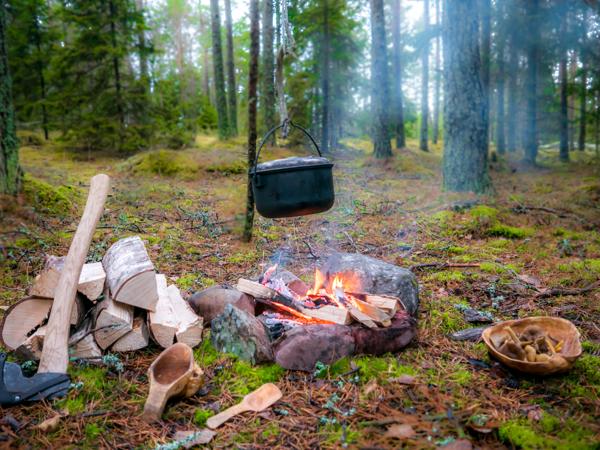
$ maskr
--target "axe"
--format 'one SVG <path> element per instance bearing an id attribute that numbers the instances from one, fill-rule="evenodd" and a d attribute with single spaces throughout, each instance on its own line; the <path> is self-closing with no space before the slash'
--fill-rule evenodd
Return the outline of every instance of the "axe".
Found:
<path id="1" fill-rule="evenodd" d="M 66 395 L 71 382 L 67 374 L 68 360 L 68 343 L 71 311 L 76 294 L 79 277 L 89 249 L 90 244 L 98 222 L 103 212 L 105 203 L 110 187 L 110 178 L 104 174 L 98 174 L 91 179 L 90 187 L 84 211 L 72 241 L 56 288 L 37 374 L 30 377 L 23 376 L 19 364 L 6 362 L 6 354 L 0 354 L 0 405 L 5 406 L 17 404 L 28 401 L 34 401 Z"/>

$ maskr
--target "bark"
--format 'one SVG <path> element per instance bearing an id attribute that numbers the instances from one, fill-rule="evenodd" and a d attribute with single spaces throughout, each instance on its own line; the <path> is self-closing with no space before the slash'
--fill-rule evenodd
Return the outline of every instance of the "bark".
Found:
<path id="1" fill-rule="evenodd" d="M 491 43 L 491 0 L 480 0 L 481 30 L 481 79 L 483 87 L 485 103 L 484 117 L 486 132 L 486 136 L 489 136 L 490 122 L 491 89 L 490 82 L 490 65 Z"/>
<path id="2" fill-rule="evenodd" d="M 141 28 L 138 34 L 138 52 L 140 63 L 140 76 L 145 90 L 147 91 L 149 88 L 149 78 L 148 59 L 147 55 L 145 30 Z M 145 8 L 144 0 L 136 0 L 136 5 L 138 12 L 143 16 Z"/>
<path id="3" fill-rule="evenodd" d="M 508 110 L 506 127 L 507 135 L 507 151 L 513 153 L 517 151 L 517 137 L 516 133 L 517 129 L 518 97 L 518 86 L 517 77 L 519 65 L 518 60 L 518 37 L 513 27 L 511 27 L 509 43 L 508 79 Z M 513 6 L 512 2 L 510 5 Z"/>
<path id="4" fill-rule="evenodd" d="M 273 0 L 263 0 L 263 15 L 262 19 L 263 45 L 261 87 L 261 107 L 265 132 L 276 126 L 275 105 L 276 101 L 275 97 L 274 74 L 274 58 L 273 41 L 274 37 L 273 18 Z M 269 139 L 269 145 L 275 145 L 275 132 Z"/>
<path id="5" fill-rule="evenodd" d="M 600 90 L 598 90 L 596 94 L 596 102 L 595 125 L 595 146 L 596 158 L 600 158 Z"/>
<path id="6" fill-rule="evenodd" d="M 328 0 L 323 0 L 323 38 L 321 51 L 322 55 L 321 76 L 322 105 L 321 120 L 321 150 L 325 153 L 329 153 L 329 132 L 330 104 L 330 41 L 329 18 L 329 9 Z"/>
<path id="7" fill-rule="evenodd" d="M 422 60 L 421 111 L 420 143 L 419 148 L 424 151 L 428 151 L 428 136 L 429 100 L 429 53 L 430 49 L 428 35 L 427 36 L 427 40 L 424 46 L 422 56 Z M 429 0 L 424 0 L 424 14 L 423 18 L 424 24 L 424 31 L 426 35 L 429 28 Z"/>
<path id="8" fill-rule="evenodd" d="M 39 28 L 39 22 L 36 14 L 33 18 L 35 34 L 34 38 L 37 51 L 37 59 L 36 70 L 37 70 L 40 88 L 41 105 L 42 113 L 42 128 L 44 132 L 45 141 L 49 139 L 48 124 L 48 120 L 46 106 L 46 82 L 44 74 L 44 66 L 42 61 L 41 36 Z"/>
<path id="9" fill-rule="evenodd" d="M 573 89 L 568 96 L 568 112 L 569 134 L 569 151 L 575 150 L 575 94 Z M 574 84 L 575 82 L 577 70 L 577 54 L 573 51 L 571 58 L 568 70 L 568 80 Z"/>
<path id="10" fill-rule="evenodd" d="M 226 21 L 227 43 L 227 89 L 229 110 L 229 130 L 231 135 L 236 136 L 238 131 L 237 126 L 237 88 L 235 76 L 234 54 L 233 39 L 231 5 L 231 0 L 225 0 Z"/>
<path id="11" fill-rule="evenodd" d="M 221 36 L 221 24 L 219 6 L 219 0 L 210 0 L 211 14 L 211 31 L 212 39 L 213 61 L 215 84 L 217 113 L 218 117 L 218 126 L 219 138 L 222 139 L 229 137 L 229 126 L 227 114 L 227 104 L 225 88 L 224 71 Z"/>
<path id="12" fill-rule="evenodd" d="M 585 9 L 583 14 L 582 39 L 581 62 L 582 65 L 581 72 L 580 99 L 580 119 L 579 128 L 578 151 L 585 151 L 586 129 L 587 116 L 586 107 L 587 81 L 587 59 L 585 45 L 586 47 L 587 21 L 587 12 Z"/>
<path id="13" fill-rule="evenodd" d="M 436 37 L 435 69 L 435 86 L 433 120 L 433 125 L 432 142 L 437 145 L 439 132 L 440 101 L 441 75 L 440 59 L 441 47 L 441 38 L 439 34 Z M 440 0 L 436 0 L 436 25 L 440 28 L 441 4 Z"/>
<path id="14" fill-rule="evenodd" d="M 5 2 L 0 2 L 0 193 L 14 195 L 20 192 L 22 181 L 22 171 L 19 164 L 18 142 L 16 137 L 15 118 L 12 94 L 12 83 L 9 72 L 8 58 L 6 36 L 6 26 L 7 14 Z"/>
<path id="15" fill-rule="evenodd" d="M 504 118 L 505 114 L 504 110 L 505 96 L 505 75 L 504 71 L 505 63 L 505 30 L 506 26 L 505 17 L 505 8 L 499 3 L 497 7 L 498 9 L 497 14 L 498 32 L 497 30 L 498 42 L 498 58 L 497 65 L 498 69 L 497 82 L 497 102 L 496 125 L 496 146 L 498 153 L 503 154 L 506 152 Z"/>
<path id="16" fill-rule="evenodd" d="M 257 135 L 256 124 L 258 67 L 259 53 L 259 21 L 258 0 L 250 0 L 250 17 L 251 21 L 250 34 L 250 56 L 248 90 L 248 167 L 251 168 L 256 157 L 256 143 Z M 254 216 L 254 201 L 250 173 L 248 173 L 247 186 L 247 197 L 243 240 L 250 241 L 252 237 L 252 232 Z"/>
<path id="17" fill-rule="evenodd" d="M 559 118 L 560 144 L 559 148 L 560 160 L 565 162 L 569 160 L 569 142 L 568 109 L 568 85 L 567 66 L 568 50 L 565 42 L 564 41 L 561 50 L 561 56 L 559 64 L 560 94 L 560 113 Z M 561 39 L 566 40 L 566 19 L 561 17 L 560 31 Z"/>
<path id="18" fill-rule="evenodd" d="M 202 51 L 202 63 L 201 82 L 201 86 L 202 92 L 205 97 L 210 98 L 210 82 L 209 78 L 210 68 L 210 59 L 209 50 L 203 39 L 203 42 L 201 43 Z M 206 36 L 207 26 L 205 16 L 201 10 L 200 15 L 200 32 L 201 36 Z"/>
<path id="19" fill-rule="evenodd" d="M 538 67 L 539 23 L 539 0 L 528 0 L 526 3 L 527 16 L 529 26 L 527 48 L 526 98 L 527 98 L 524 142 L 524 148 L 525 152 L 524 161 L 531 165 L 535 164 L 538 150 L 537 132 L 537 101 Z"/>
<path id="20" fill-rule="evenodd" d="M 396 148 L 403 148 L 406 146 L 404 124 L 402 80 L 403 79 L 402 72 L 402 55 L 401 32 L 401 0 L 394 0 L 392 7 L 392 28 L 393 50 L 393 75 L 392 80 L 395 80 L 393 85 L 394 91 L 395 110 L 394 119 L 394 126 L 396 138 Z"/>
<path id="21" fill-rule="evenodd" d="M 388 132 L 388 116 L 387 105 L 389 97 L 388 70 L 386 49 L 385 26 L 383 0 L 370 0 L 371 27 L 372 49 L 371 79 L 373 114 L 373 135 L 374 153 L 376 158 L 387 158 L 392 156 L 391 144 Z"/>
<path id="22" fill-rule="evenodd" d="M 114 0 L 109 0 L 110 27 L 111 39 L 113 50 L 113 68 L 115 81 L 116 101 L 116 105 L 119 122 L 121 128 L 119 134 L 122 141 L 125 122 L 124 112 L 122 100 L 122 92 L 120 69 L 120 63 L 117 50 L 118 44 L 117 45 L 116 16 L 117 14 Z"/>
<path id="23" fill-rule="evenodd" d="M 443 40 L 444 58 L 444 140 L 443 185 L 445 190 L 483 192 L 490 188 L 487 164 L 487 137 L 484 117 L 485 105 L 485 94 L 482 87 L 480 68 L 480 57 L 478 41 L 478 22 L 472 12 L 476 7 L 477 0 L 448 0 L 444 11 L 445 19 Z"/>

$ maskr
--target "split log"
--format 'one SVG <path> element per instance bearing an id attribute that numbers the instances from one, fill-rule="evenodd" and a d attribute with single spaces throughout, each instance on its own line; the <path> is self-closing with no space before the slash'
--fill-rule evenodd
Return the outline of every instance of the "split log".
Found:
<path id="1" fill-rule="evenodd" d="M 46 258 L 46 262 L 43 271 L 37 275 L 29 291 L 29 295 L 39 297 L 50 298 L 54 298 L 54 293 L 60 277 L 60 273 L 64 264 L 64 257 L 58 257 L 50 255 Z M 102 294 L 106 277 L 102 264 L 101 262 L 84 264 L 80 275 L 77 290 L 84 295 L 90 300 L 94 301 Z"/>
<path id="2" fill-rule="evenodd" d="M 134 309 L 133 306 L 118 302 L 112 299 L 107 289 L 105 292 L 105 297 L 103 301 L 98 304 L 95 325 L 94 337 L 99 347 L 103 349 L 106 349 L 121 337 L 132 330 Z"/>
<path id="3" fill-rule="evenodd" d="M 117 352 L 126 352 L 138 350 L 146 347 L 149 342 L 149 333 L 144 316 L 139 316 L 134 318 L 132 331 L 129 332 L 116 341 L 113 345 L 111 349 Z"/>
<path id="4" fill-rule="evenodd" d="M 11 350 L 14 350 L 26 341 L 31 333 L 45 323 L 48 317 L 52 306 L 53 301 L 47 298 L 29 297 L 14 304 L 6 311 L 0 326 L 0 340 L 4 346 Z M 85 313 L 85 303 L 81 296 L 77 296 L 72 310 L 70 324 L 75 325 L 81 322 Z"/>
<path id="5" fill-rule="evenodd" d="M 41 356 L 43 347 L 43 343 L 46 333 L 46 327 L 42 326 L 37 329 L 32 335 L 28 337 L 26 341 L 19 346 L 15 351 L 21 358 L 28 360 L 32 360 L 39 361 Z"/>
<path id="6" fill-rule="evenodd" d="M 92 318 L 94 314 L 90 314 L 82 323 L 78 329 L 71 336 L 69 340 L 69 357 L 86 359 L 91 358 L 98 358 L 102 356 L 102 350 L 95 341 L 93 333 L 93 322 Z"/>
<path id="7" fill-rule="evenodd" d="M 133 236 L 118 241 L 109 248 L 103 259 L 102 263 L 106 272 L 107 280 L 111 295 L 116 301 L 141 308 L 147 310 L 154 311 L 158 300 L 155 272 L 154 266 L 149 257 L 143 242 L 139 236 Z"/>
<path id="8" fill-rule="evenodd" d="M 400 300 L 398 298 L 390 296 L 369 294 L 367 293 L 348 293 L 358 299 L 375 307 L 379 309 L 385 310 L 392 317 L 398 310 L 401 304 Z"/>
<path id="9" fill-rule="evenodd" d="M 277 308 L 277 304 L 281 304 L 306 316 L 323 321 L 338 324 L 347 325 L 353 321 L 348 310 L 329 305 L 312 309 L 306 308 L 299 302 L 284 296 L 276 291 L 251 280 L 239 279 L 236 289 L 271 305 L 272 307 Z"/>
<path id="10" fill-rule="evenodd" d="M 359 309 L 352 303 L 349 300 L 346 296 L 342 288 L 336 287 L 334 290 L 334 294 L 337 299 L 338 303 L 342 304 L 344 308 L 348 310 L 352 318 L 353 318 L 358 322 L 369 328 L 377 328 L 377 324 L 374 322 L 370 316 Z"/>
<path id="11" fill-rule="evenodd" d="M 188 303 L 182 298 L 178 288 L 175 285 L 167 286 L 166 276 L 159 274 L 155 276 L 159 300 L 156 305 L 156 310 L 149 312 L 149 321 L 151 334 L 154 339 L 161 347 L 166 348 L 172 345 L 175 340 L 188 344 L 191 347 L 195 347 L 202 340 L 202 318 L 196 314 Z"/>
<path id="12" fill-rule="evenodd" d="M 376 323 L 384 327 L 387 327 L 391 325 L 391 317 L 387 314 L 381 309 L 354 297 L 353 301 L 357 306 L 359 310 L 370 317 Z"/>

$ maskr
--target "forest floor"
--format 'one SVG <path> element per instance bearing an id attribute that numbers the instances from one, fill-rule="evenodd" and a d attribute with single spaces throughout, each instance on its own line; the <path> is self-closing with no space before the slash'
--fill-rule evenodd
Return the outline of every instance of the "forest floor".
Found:
<path id="1" fill-rule="evenodd" d="M 25 197 L 18 205 L 6 198 L 0 211 L 1 278 L 0 304 L 7 305 L 23 297 L 46 254 L 66 254 L 84 202 L 90 175 L 104 171 L 113 177 L 113 190 L 88 258 L 97 261 L 113 241 L 136 233 L 146 240 L 152 262 L 188 295 L 216 283 L 235 283 L 239 277 L 257 275 L 275 256 L 309 283 L 319 258 L 334 251 L 360 252 L 405 267 L 433 264 L 414 268 L 420 284 L 419 333 L 403 352 L 379 357 L 355 356 L 313 374 L 286 371 L 272 364 L 255 367 L 214 351 L 206 338 L 195 354 L 208 379 L 206 387 L 193 397 L 170 404 L 162 422 L 150 426 L 139 420 L 147 389 L 146 369 L 160 350 L 156 347 L 120 356 L 124 370 L 71 364 L 72 382 L 79 383 L 64 400 L 0 410 L 1 444 L 26 447 L 151 448 L 173 441 L 174 431 L 203 428 L 207 418 L 268 380 L 278 382 L 284 398 L 266 413 L 241 415 L 220 428 L 210 446 L 245 448 L 434 448 L 470 448 L 465 440 L 484 448 L 600 448 L 600 289 L 580 295 L 536 297 L 536 289 L 551 287 L 583 287 L 600 278 L 600 164 L 591 152 L 574 152 L 571 164 L 558 163 L 556 150 L 540 150 L 540 167 L 526 170 L 515 157 L 491 163 L 495 194 L 487 196 L 449 194 L 441 192 L 441 149 L 436 145 L 430 153 L 418 152 L 415 141 L 384 164 L 371 158 L 369 142 L 351 138 L 335 154 L 336 205 L 327 213 L 301 218 L 274 220 L 257 218 L 253 243 L 240 242 L 245 193 L 244 139 L 221 143 L 211 136 L 198 136 L 195 146 L 177 152 L 156 150 L 124 159 L 115 155 L 75 154 L 30 134 L 22 135 L 21 161 L 26 172 Z M 463 304 L 490 312 L 497 320 L 548 314 L 572 320 L 581 331 L 584 353 L 569 373 L 544 379 L 517 375 L 490 359 L 483 343 L 450 341 L 447 334 L 469 327 L 459 310 Z M 35 425 L 59 413 L 63 415 L 57 430 L 42 433 Z M 292 155 L 289 149 L 275 149 L 264 157 Z"/>

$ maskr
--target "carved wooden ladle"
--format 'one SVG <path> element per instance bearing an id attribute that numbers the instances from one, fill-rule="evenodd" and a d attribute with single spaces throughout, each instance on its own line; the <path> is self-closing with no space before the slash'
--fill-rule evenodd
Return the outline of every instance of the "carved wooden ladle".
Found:
<path id="1" fill-rule="evenodd" d="M 280 389 L 274 383 L 267 383 L 251 393 L 245 396 L 241 402 L 223 411 L 215 416 L 209 418 L 206 423 L 208 427 L 213 429 L 218 427 L 229 419 L 242 412 L 249 411 L 260 412 L 277 402 L 282 396 Z"/>
<path id="2" fill-rule="evenodd" d="M 147 422 L 160 420 L 167 402 L 171 398 L 177 396 L 187 397 L 195 394 L 203 382 L 203 372 L 194 360 L 192 349 L 185 343 L 176 343 L 163 351 L 148 369 L 148 376 L 150 383 L 149 393 L 144 408 L 142 418 Z"/>

